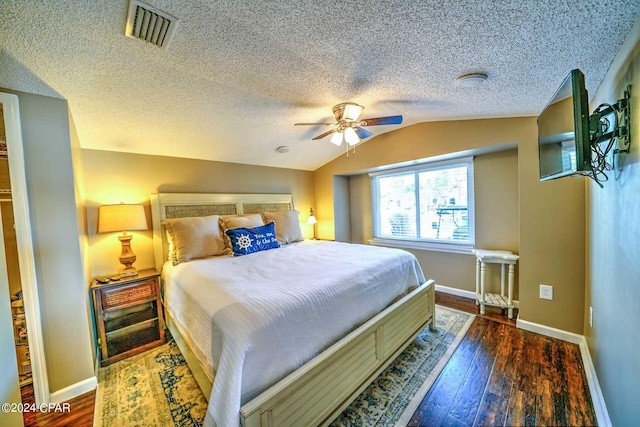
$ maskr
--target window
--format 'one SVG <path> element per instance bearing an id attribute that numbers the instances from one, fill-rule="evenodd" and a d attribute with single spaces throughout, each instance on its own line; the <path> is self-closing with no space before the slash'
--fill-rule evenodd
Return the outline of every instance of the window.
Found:
<path id="1" fill-rule="evenodd" d="M 473 157 L 460 159 L 374 173 L 370 174 L 372 187 L 373 231 L 373 239 L 371 243 L 414 248 L 431 249 L 459 252 L 468 252 L 475 242 L 474 214 Z"/>

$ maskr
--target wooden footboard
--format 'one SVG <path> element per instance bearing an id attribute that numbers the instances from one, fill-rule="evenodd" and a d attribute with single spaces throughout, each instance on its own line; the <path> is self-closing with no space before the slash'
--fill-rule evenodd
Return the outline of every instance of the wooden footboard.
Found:
<path id="1" fill-rule="evenodd" d="M 373 318 L 264 392 L 241 408 L 241 424 L 246 427 L 289 426 L 305 426 L 328 425 L 400 354 L 427 325 L 435 329 L 435 305 L 434 282 L 430 280 Z"/>

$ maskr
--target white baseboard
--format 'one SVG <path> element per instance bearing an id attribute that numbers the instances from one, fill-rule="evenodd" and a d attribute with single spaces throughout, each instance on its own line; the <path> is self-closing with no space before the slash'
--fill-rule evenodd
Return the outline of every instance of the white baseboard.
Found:
<path id="1" fill-rule="evenodd" d="M 476 295 L 475 291 L 471 291 L 450 287 L 436 284 L 435 289 L 436 291 L 453 295 L 467 298 L 476 300 Z M 516 308 L 519 308 L 519 301 L 515 300 L 514 299 L 513 303 Z"/>
<path id="2" fill-rule="evenodd" d="M 598 423 L 599 426 L 608 427 L 612 426 L 602 392 L 588 347 L 586 340 L 583 336 L 582 342 L 579 345 L 587 379 L 592 400 Z"/>
<path id="3" fill-rule="evenodd" d="M 554 338 L 560 339 L 569 342 L 576 344 L 580 344 L 584 340 L 583 336 L 578 334 L 536 323 L 523 320 L 518 316 L 516 323 L 516 327 L 518 328 L 537 333 Z"/>
<path id="4" fill-rule="evenodd" d="M 54 403 L 62 403 L 87 392 L 95 389 L 97 385 L 97 378 L 94 376 L 57 391 L 51 393 L 49 398 L 49 402 Z"/>
<path id="5" fill-rule="evenodd" d="M 516 327 L 532 332 L 559 339 L 579 345 L 582 360 L 594 408 L 599 426 L 609 427 L 612 425 L 608 413 L 603 395 L 597 377 L 594 365 L 584 336 L 544 325 L 522 320 L 518 317 Z"/>
<path id="6" fill-rule="evenodd" d="M 475 300 L 476 296 L 475 291 L 469 291 L 445 286 L 436 284 L 435 289 L 436 291 L 445 293 Z"/>

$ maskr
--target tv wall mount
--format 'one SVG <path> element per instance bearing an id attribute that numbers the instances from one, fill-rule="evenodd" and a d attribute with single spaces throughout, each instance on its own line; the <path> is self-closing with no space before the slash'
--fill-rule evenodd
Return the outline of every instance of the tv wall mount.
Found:
<path id="1" fill-rule="evenodd" d="M 591 158 L 592 172 L 588 174 L 602 188 L 602 182 L 608 181 L 607 171 L 614 170 L 615 156 L 629 153 L 631 142 L 631 113 L 630 108 L 631 84 L 624 91 L 623 97 L 613 104 L 604 103 L 598 106 L 589 117 L 589 123 L 590 145 L 592 154 Z M 608 162 L 607 157 L 613 148 L 613 157 L 612 163 Z"/>

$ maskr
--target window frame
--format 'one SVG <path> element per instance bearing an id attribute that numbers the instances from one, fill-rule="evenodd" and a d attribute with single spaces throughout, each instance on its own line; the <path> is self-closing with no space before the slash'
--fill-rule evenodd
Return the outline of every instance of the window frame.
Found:
<path id="1" fill-rule="evenodd" d="M 418 165 L 391 169 L 369 173 L 371 180 L 372 226 L 372 239 L 368 242 L 373 245 L 388 246 L 402 248 L 470 254 L 475 245 L 475 228 L 474 165 L 474 156 L 470 156 L 442 161 L 426 163 Z M 379 182 L 380 178 L 413 173 L 418 185 L 420 172 L 455 168 L 465 166 L 467 170 L 467 209 L 469 233 L 469 239 L 463 241 L 447 239 L 393 237 L 380 235 L 380 225 Z M 415 190 L 416 210 L 416 235 L 420 235 L 420 188 L 417 184 Z"/>

